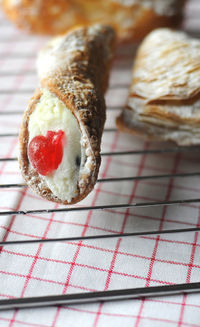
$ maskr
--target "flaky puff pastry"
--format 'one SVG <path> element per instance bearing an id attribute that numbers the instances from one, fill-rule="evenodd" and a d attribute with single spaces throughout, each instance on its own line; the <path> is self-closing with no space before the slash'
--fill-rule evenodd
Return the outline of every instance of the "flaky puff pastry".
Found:
<path id="1" fill-rule="evenodd" d="M 105 119 L 105 110 L 104 93 L 107 88 L 110 65 L 112 60 L 115 40 L 115 34 L 112 28 L 102 25 L 95 25 L 88 28 L 84 27 L 73 30 L 64 36 L 53 39 L 41 52 L 38 59 L 38 69 L 40 80 L 40 86 L 36 91 L 25 112 L 21 127 L 19 139 L 20 148 L 19 155 L 19 162 L 22 174 L 27 183 L 36 193 L 49 200 L 65 204 L 73 204 L 85 198 L 95 185 L 101 160 L 100 156 L 101 140 Z"/>
<path id="2" fill-rule="evenodd" d="M 152 32 L 145 38 L 138 51 L 134 65 L 132 74 L 132 78 L 127 105 L 121 114 L 117 119 L 117 125 L 120 130 L 134 134 L 135 133 L 156 140 L 173 141 L 180 145 L 200 144 L 200 40 L 194 39 L 182 32 L 179 32 L 168 29 L 159 29 Z"/>
<path id="3" fill-rule="evenodd" d="M 181 10 L 186 0 L 94 0 L 8 0 L 3 0 L 3 8 L 9 18 L 18 26 L 33 33 L 44 34 L 52 34 L 54 35 L 66 32 L 71 27 L 82 24 L 87 25 L 97 23 L 109 24 L 115 29 L 121 41 L 139 40 L 152 30 L 158 27 L 171 25 L 177 22 L 177 18 L 181 15 Z"/>

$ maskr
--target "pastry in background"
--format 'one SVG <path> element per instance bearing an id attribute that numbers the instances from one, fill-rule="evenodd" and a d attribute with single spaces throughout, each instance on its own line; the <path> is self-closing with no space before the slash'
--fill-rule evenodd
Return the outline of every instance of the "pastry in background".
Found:
<path id="1" fill-rule="evenodd" d="M 121 115 L 117 119 L 117 126 L 119 130 L 133 134 L 137 134 L 151 139 L 165 141 L 173 141 L 180 145 L 187 145 L 200 144 L 200 40 L 191 37 L 182 32 L 170 30 L 171 29 L 158 29 L 150 33 L 145 39 L 139 48 L 134 65 L 132 75 L 132 79 L 127 104 Z"/>
<path id="2" fill-rule="evenodd" d="M 109 72 L 114 50 L 115 34 L 112 28 L 102 25 L 95 25 L 88 28 L 84 27 L 76 29 L 61 37 L 54 38 L 41 52 L 38 59 L 38 69 L 40 80 L 40 84 L 29 104 L 23 118 L 19 138 L 20 145 L 19 162 L 22 174 L 27 183 L 36 193 L 49 200 L 65 204 L 75 203 L 83 199 L 95 186 L 101 160 L 100 156 L 101 140 L 105 119 L 105 109 L 104 94 L 107 88 Z"/>
<path id="3" fill-rule="evenodd" d="M 5 12 L 11 21 L 12 21 L 19 27 L 33 33 L 55 35 L 66 32 L 67 30 L 76 25 L 87 25 L 97 23 L 109 24 L 115 29 L 121 41 L 133 41 L 142 39 L 146 34 L 157 27 L 174 25 L 180 18 L 185 0 L 3 0 L 2 4 Z"/>

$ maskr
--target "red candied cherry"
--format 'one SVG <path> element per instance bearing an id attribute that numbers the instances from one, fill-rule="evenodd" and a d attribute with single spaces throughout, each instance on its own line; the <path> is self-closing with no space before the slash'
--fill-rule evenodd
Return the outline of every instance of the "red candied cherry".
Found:
<path id="1" fill-rule="evenodd" d="M 33 167 L 37 170 L 38 173 L 45 176 L 51 173 L 58 168 L 62 160 L 63 156 L 63 151 L 64 139 L 65 133 L 61 130 L 57 131 L 59 132 L 49 131 L 47 132 L 46 136 L 38 135 L 32 139 L 29 145 L 28 152 L 29 158 L 31 162 Z"/>

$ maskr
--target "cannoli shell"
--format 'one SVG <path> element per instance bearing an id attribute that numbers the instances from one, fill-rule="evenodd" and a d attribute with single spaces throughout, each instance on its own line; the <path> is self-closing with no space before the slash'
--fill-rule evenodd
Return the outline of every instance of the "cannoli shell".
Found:
<path id="1" fill-rule="evenodd" d="M 19 138 L 20 148 L 19 162 L 22 173 L 28 185 L 37 193 L 45 198 L 59 203 L 68 204 L 76 203 L 85 197 L 93 188 L 96 182 L 97 177 L 101 160 L 100 156 L 101 140 L 105 119 L 105 105 L 104 96 L 108 83 L 108 79 L 115 41 L 115 35 L 111 27 L 100 25 L 96 25 L 85 29 L 85 27 L 74 30 L 61 38 L 60 43 L 56 50 L 50 44 L 43 52 L 39 60 L 41 65 L 48 61 L 50 56 L 56 65 L 50 65 L 42 74 L 39 87 L 30 101 L 22 122 Z M 77 196 L 72 199 L 70 203 L 61 201 L 52 194 L 51 190 L 41 183 L 41 179 L 38 173 L 31 165 L 29 161 L 27 152 L 29 139 L 28 130 L 29 118 L 40 98 L 45 87 L 63 102 L 76 118 L 80 128 L 82 136 L 82 146 L 84 146 L 87 159 L 89 158 L 89 173 L 83 173 L 77 186 Z"/>

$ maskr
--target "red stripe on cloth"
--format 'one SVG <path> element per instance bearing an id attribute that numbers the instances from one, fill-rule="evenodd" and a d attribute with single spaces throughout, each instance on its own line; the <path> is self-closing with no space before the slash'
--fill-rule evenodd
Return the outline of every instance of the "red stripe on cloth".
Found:
<path id="1" fill-rule="evenodd" d="M 15 221 L 16 217 L 16 215 L 12 216 L 9 224 L 7 228 L 6 226 L 6 233 L 5 233 L 2 241 L 4 242 L 6 241 L 8 236 Z M 24 199 L 26 192 L 26 188 L 21 194 L 21 196 L 18 203 L 17 207 L 15 209 L 16 211 L 19 210 L 20 207 Z M 3 247 L 0 247 L 0 254 L 1 252 L 1 251 Z"/>
<path id="2" fill-rule="evenodd" d="M 31 275 L 30 279 L 35 280 L 41 281 L 47 283 L 51 283 L 59 285 L 65 286 L 65 283 L 53 280 L 43 278 L 32 276 Z M 16 273 L 12 272 L 0 271 L 1 274 L 8 275 L 16 277 L 24 278 L 25 280 L 27 277 L 27 275 Z M 77 285 L 73 284 L 69 284 L 69 286 L 76 289 L 80 289 L 86 291 L 98 291 L 95 289 L 93 289 Z M 3 294 L 3 296 L 10 297 L 12 297 L 8 294 Z M 14 296 L 13 298 L 15 298 Z"/>
<path id="3" fill-rule="evenodd" d="M 49 327 L 48 325 L 40 324 L 38 324 L 26 322 L 19 320 L 15 320 L 16 323 L 27 326 L 34 327 Z M 4 321 L 8 321 L 9 323 L 10 319 L 8 318 L 0 317 L 0 320 Z"/>
<path id="4" fill-rule="evenodd" d="M 133 257 L 136 258 L 148 260 L 151 260 L 151 257 L 135 254 L 127 252 L 118 251 L 117 253 L 123 256 Z M 156 262 L 165 263 L 173 265 L 178 265 L 188 267 L 188 264 L 184 262 L 166 260 L 164 259 L 155 259 Z M 66 261 L 57 259 L 53 259 L 44 257 L 38 256 L 38 260 L 57 263 L 70 264 L 71 262 Z M 114 253 L 114 250 L 111 250 L 85 244 L 82 244 L 82 247 L 84 247 L 93 249 L 104 252 Z M 34 258 L 34 256 L 29 254 L 26 254 L 18 252 L 11 251 L 3 249 L 2 252 L 3 252 L 14 255 L 26 257 Z M 90 268 L 95 269 L 97 269 L 101 271 L 108 271 L 105 269 L 103 269 L 92 266 L 77 263 L 77 266 Z M 190 267 L 199 268 L 200 270 L 200 265 L 194 264 L 190 264 Z M 77 246 L 77 244 L 70 242 L 69 244 L 76 246 Z"/>
<path id="5" fill-rule="evenodd" d="M 82 243 L 83 242 L 79 242 L 77 248 L 77 250 L 75 254 L 72 262 L 72 266 L 70 267 L 70 271 L 68 275 L 66 285 L 63 291 L 63 295 L 67 291 L 68 285 L 69 282 L 75 265 L 76 264 L 76 260 L 80 251 L 80 250 Z M 86 234 L 88 226 L 92 216 L 92 210 L 90 210 L 87 217 L 86 222 L 86 223 L 82 232 L 81 236 L 83 236 Z M 95 205 L 98 198 L 98 196 L 102 186 L 102 184 L 99 184 L 98 188 L 96 189 L 95 193 L 91 206 L 93 206 Z M 102 177 L 103 179 L 106 175 L 108 171 L 109 167 L 111 163 L 112 157 L 108 157 L 106 164 L 105 169 L 102 175 Z M 117 145 L 119 134 L 120 133 L 116 132 L 114 138 L 113 143 L 111 149 L 111 151 L 114 151 Z M 61 308 L 62 307 L 59 307 L 56 312 L 53 322 L 51 327 L 54 327 L 58 319 Z"/>
<path id="6" fill-rule="evenodd" d="M 102 311 L 103 303 L 100 303 L 98 307 L 98 309 L 96 313 L 95 314 L 95 318 L 94 322 L 93 327 L 96 327 L 99 321 L 100 316 L 102 313 Z"/>
<path id="7" fill-rule="evenodd" d="M 161 242 L 173 243 L 178 244 L 188 245 L 193 246 L 194 244 L 193 242 L 181 241 L 176 240 L 172 240 L 161 238 L 158 240 Z M 156 240 L 156 238 L 155 237 L 141 236 L 141 238 L 153 240 L 153 239 Z M 200 246 L 200 244 L 195 245 L 198 246 Z"/>
<path id="8" fill-rule="evenodd" d="M 192 187 L 188 187 L 183 185 L 180 185 L 180 186 L 176 184 L 177 185 L 173 185 L 173 189 L 183 190 L 187 191 L 191 191 L 199 194 L 200 190 L 200 189 Z M 152 182 L 142 181 L 142 183 L 148 185 L 153 186 L 164 187 L 168 186 L 166 184 L 159 182 Z M 195 176 L 194 178 L 196 178 Z"/>
<path id="9" fill-rule="evenodd" d="M 24 284 L 24 286 L 21 293 L 21 297 L 24 297 L 24 294 L 28 286 L 28 284 L 31 278 L 33 270 L 35 266 L 39 255 L 42 249 L 43 245 L 44 244 L 40 244 L 37 251 L 30 268 L 28 275 L 26 277 Z M 51 225 L 52 221 L 53 221 L 54 213 L 52 213 L 51 217 L 47 226 L 45 230 L 42 238 L 45 239 L 47 235 Z M 18 310 L 15 310 L 13 314 L 13 316 L 11 320 L 10 321 L 9 327 L 12 327 L 17 315 Z M 58 207 L 58 204 L 57 204 L 53 207 L 56 208 Z M 18 206 L 22 205 L 21 204 L 21 202 L 19 202 Z M 25 191 L 26 193 L 26 188 Z"/>
<path id="10" fill-rule="evenodd" d="M 108 271 L 107 280 L 106 278 L 105 289 L 103 290 L 108 290 L 110 282 L 111 276 L 114 270 L 115 263 L 117 256 L 120 244 L 122 239 L 120 238 L 117 242 L 117 244 L 113 254 L 113 257 L 111 262 L 110 267 Z"/>
<path id="11" fill-rule="evenodd" d="M 177 321 L 168 319 L 152 317 L 148 316 L 142 316 L 141 319 L 149 321 L 160 322 L 172 324 L 177 325 Z M 138 315 L 124 314 L 112 313 L 102 312 L 101 315 L 104 316 L 110 317 L 129 318 L 136 318 L 137 316 Z M 93 311 L 79 308 L 69 307 L 63 307 L 64 310 L 80 312 L 96 315 L 96 311 Z M 199 327 L 199 325 L 188 323 L 183 323 L 184 326 L 193 327 Z M 122 323 L 124 323 L 123 321 Z"/>
<path id="12" fill-rule="evenodd" d="M 150 282 L 152 274 L 153 268 L 155 262 L 155 258 L 157 253 L 158 247 L 159 246 L 160 236 L 157 236 L 156 239 L 155 245 L 153 251 L 151 260 L 149 265 L 149 269 L 147 274 L 146 283 L 145 287 L 149 287 Z M 144 308 L 145 300 L 146 299 L 142 299 L 141 306 L 140 305 L 138 316 L 136 322 L 135 327 L 138 327 L 140 322 L 142 312 Z M 169 184 L 167 193 L 165 201 L 166 200 L 167 202 L 170 198 L 173 187 L 173 182 L 175 182 L 171 179 L 169 182 Z M 172 171 L 172 173 L 176 173 L 178 166 L 180 162 L 180 154 L 177 154 L 175 158 L 174 167 Z M 163 209 L 162 216 L 162 218 L 160 222 L 159 230 L 162 230 L 164 222 L 167 209 L 166 205 Z"/>
<path id="13" fill-rule="evenodd" d="M 149 220 L 160 221 L 161 218 L 160 217 L 156 217 L 144 215 L 136 213 L 134 214 L 129 213 L 129 216 L 131 216 L 135 218 L 139 218 L 139 219 L 141 218 Z M 191 222 L 177 220 L 175 219 L 165 219 L 165 222 L 169 222 L 182 225 L 192 226 L 196 226 L 196 224 Z M 108 210 L 104 210 L 115 214 L 121 215 L 124 215 L 124 212 L 120 211 L 117 211 L 109 209 Z M 93 228 L 93 226 L 90 226 L 90 228 Z"/>
<path id="14" fill-rule="evenodd" d="M 188 265 L 188 269 L 186 279 L 186 283 L 190 283 L 192 269 L 193 267 L 194 258 L 195 254 L 198 236 L 198 232 L 196 232 L 194 236 L 194 243 L 192 247 L 190 259 L 190 261 Z M 183 323 L 184 314 L 185 306 L 186 306 L 187 294 L 183 295 L 183 300 L 181 304 L 180 316 L 179 319 L 177 327 L 181 327 Z M 199 211 L 199 216 L 198 221 L 196 227 L 199 227 L 200 225 L 200 208 Z"/>
<path id="15" fill-rule="evenodd" d="M 181 305 L 181 302 L 178 302 L 166 300 L 166 298 L 163 299 L 165 300 L 155 299 L 146 299 L 146 301 L 153 302 L 161 303 L 163 304 L 167 304 L 179 306 Z M 187 303 L 187 306 L 194 308 L 200 309 L 200 305 L 189 303 Z"/>
<path id="16" fill-rule="evenodd" d="M 107 278 L 105 286 L 105 290 L 107 290 L 108 289 L 111 277 L 111 274 L 114 273 L 113 269 L 114 267 L 118 252 L 121 241 L 121 239 L 120 238 L 117 242 L 116 246 L 111 263 L 111 268 Z M 94 322 L 93 327 L 97 327 L 102 310 L 103 306 L 103 303 L 102 302 L 99 306 L 96 317 Z M 133 200 L 135 196 L 138 184 L 138 181 L 135 181 L 135 183 L 133 183 L 133 187 L 129 200 L 129 204 L 132 203 Z M 138 170 L 137 175 L 140 176 L 144 167 L 146 156 L 145 154 L 141 156 L 140 164 Z M 127 220 L 129 215 L 130 209 L 127 209 L 125 213 L 121 229 L 120 233 L 123 233 L 126 225 Z M 149 145 L 150 144 L 146 143 L 144 145 L 144 149 L 147 150 Z"/>
<path id="17" fill-rule="evenodd" d="M 88 225 L 88 228 L 101 231 L 106 232 L 117 234 L 119 234 L 119 231 L 111 229 L 100 227 L 96 226 Z M 42 237 L 34 234 L 25 233 L 17 231 L 12 229 L 12 231 L 10 228 L 9 232 L 17 235 L 26 236 L 33 238 L 39 239 Z M 84 224 L 72 222 L 66 222 L 60 221 L 56 219 L 54 219 L 53 223 L 56 223 L 69 225 L 82 227 L 86 225 Z M 7 230 L 7 227 L 0 225 L 0 228 Z M 4 209 L 9 210 L 15 210 L 15 208 L 10 208 L 10 207 L 6 209 L 4 206 Z M 41 220 L 46 220 L 46 221 L 50 220 L 48 218 L 44 219 L 44 216 Z M 41 217 L 36 217 L 36 219 L 40 220 Z"/>
<path id="18" fill-rule="evenodd" d="M 27 275 L 21 295 L 21 297 L 24 297 L 24 294 L 28 286 L 28 284 L 30 279 L 35 266 L 38 258 L 43 246 L 43 244 L 40 244 L 37 251 L 30 268 L 28 275 Z M 52 213 L 50 220 L 44 232 L 42 239 L 45 239 L 49 231 L 51 225 L 53 221 L 54 213 Z M 54 206 L 55 210 L 58 206 L 58 204 L 57 204 Z"/>
<path id="19" fill-rule="evenodd" d="M 9 234 L 9 230 L 11 229 L 16 217 L 16 215 L 12 217 L 11 218 L 10 222 L 6 230 L 6 233 L 4 234 L 3 241 L 5 242 Z M 14 139 L 12 143 L 11 149 L 10 150 L 8 154 L 8 157 L 12 155 L 12 153 L 14 150 L 16 143 L 16 139 Z M 18 210 L 21 204 L 21 203 L 23 200 L 26 190 L 22 193 L 22 194 L 17 207 L 16 206 L 16 210 Z M 10 321 L 9 327 L 11 327 L 14 321 L 16 315 L 15 311 L 12 318 Z M 0 247 L 0 256 L 3 248 L 3 247 Z M 5 168 L 5 165 L 3 165 L 2 170 Z"/>
<path id="20" fill-rule="evenodd" d="M 13 89 L 19 89 L 22 84 L 24 80 L 26 75 L 21 75 L 19 74 L 15 79 L 13 85 Z M 10 103 L 13 98 L 13 94 L 12 93 L 6 97 L 2 104 L 3 110 L 0 111 L 2 111 L 6 110 L 5 109 Z M 25 70 L 31 66 L 33 66 L 33 60 L 34 59 L 27 57 L 25 61 L 25 63 L 22 67 L 22 70 Z M 33 51 L 36 52 L 38 49 L 38 43 Z M 10 42 L 7 44 L 11 44 L 13 49 L 13 44 L 12 42 Z M 16 46 L 17 44 L 18 43 L 14 43 Z"/>
<path id="21" fill-rule="evenodd" d="M 42 237 L 37 235 L 32 234 L 24 233 L 11 229 L 9 229 L 9 233 L 12 233 L 18 235 L 39 239 Z M 165 219 L 165 222 L 169 222 L 182 225 L 191 226 L 196 226 L 196 224 L 189 222 L 184 221 L 184 222 L 178 220 L 172 219 Z M 119 232 L 118 230 L 108 229 L 100 227 L 89 225 L 88 224 L 88 228 L 105 232 L 109 232 L 118 234 Z M 135 218 L 141 218 L 151 220 L 160 221 L 160 218 L 153 217 L 139 214 L 133 214 L 129 213 L 129 216 L 133 216 Z M 54 219 L 53 223 L 57 223 L 70 225 L 75 226 L 79 226 L 83 227 L 84 225 L 79 223 L 71 222 L 67 222 L 56 219 Z M 162 242 L 166 241 L 167 242 L 175 242 L 181 244 L 190 245 L 194 245 L 191 242 L 175 241 L 166 240 L 162 238 L 160 238 L 161 243 Z M 111 210 L 105 210 L 105 211 L 113 213 L 117 215 L 124 215 L 124 212 L 117 211 Z M 44 220 L 49 221 L 49 218 L 47 218 L 40 216 L 35 216 L 29 215 L 29 217 L 33 217 L 40 220 Z M 14 210 L 17 208 L 10 208 L 4 207 L 4 209 Z M 0 225 L 0 228 L 7 230 L 7 227 Z M 151 239 L 156 239 L 152 237 L 147 237 L 145 236 L 142 238 Z M 200 247 L 200 244 L 195 245 Z"/>
<path id="22" fill-rule="evenodd" d="M 146 277 L 141 276 L 133 274 L 126 273 L 115 271 L 113 269 L 112 273 L 120 276 L 128 277 L 146 281 Z M 77 263 L 76 265 L 83 268 L 88 268 L 94 270 L 100 271 L 108 273 L 110 271 L 107 269 L 105 269 L 97 267 L 80 264 Z M 64 285 L 65 287 L 65 283 L 59 282 L 52 280 L 45 279 L 38 277 L 31 276 L 30 279 L 43 281 L 49 283 L 54 283 L 60 285 Z M 5 271 L 1 271 L 0 269 L 0 274 L 9 275 L 26 279 L 27 277 L 27 275 L 11 272 Z M 165 285 L 173 285 L 173 283 L 171 282 L 166 281 L 157 279 L 151 279 L 152 282 Z M 69 284 L 76 288 L 79 287 L 73 284 Z"/>
<path id="23" fill-rule="evenodd" d="M 186 295 L 183 295 L 183 300 L 181 304 L 181 307 L 179 320 L 177 326 L 178 327 L 182 326 L 183 324 L 184 311 L 186 303 L 186 297 L 187 299 Z"/>

